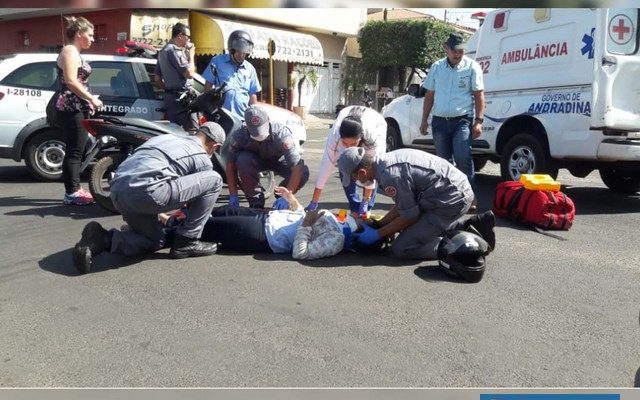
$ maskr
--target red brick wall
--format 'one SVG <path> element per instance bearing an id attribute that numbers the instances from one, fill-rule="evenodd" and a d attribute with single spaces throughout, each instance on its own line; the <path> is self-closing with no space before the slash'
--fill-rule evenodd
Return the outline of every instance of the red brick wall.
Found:
<path id="1" fill-rule="evenodd" d="M 60 46 L 64 44 L 64 19 L 60 15 L 0 22 L 0 35 L 3 39 L 0 43 L 0 54 L 23 52 L 43 52 L 43 46 Z M 100 25 L 104 27 L 103 36 L 107 41 L 102 41 L 97 37 L 95 42 L 87 52 L 98 54 L 114 55 L 116 48 L 121 47 L 124 41 L 116 41 L 118 32 L 127 32 L 127 40 L 130 35 L 130 27 L 131 9 L 117 9 L 101 11 L 89 12 L 72 15 L 83 16 L 96 26 Z M 29 39 L 29 47 L 23 46 L 21 32 L 27 32 Z"/>

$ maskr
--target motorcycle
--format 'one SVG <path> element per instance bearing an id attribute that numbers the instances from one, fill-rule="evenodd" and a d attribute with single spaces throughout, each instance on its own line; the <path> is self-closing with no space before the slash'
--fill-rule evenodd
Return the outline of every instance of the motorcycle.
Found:
<path id="1" fill-rule="evenodd" d="M 82 123 L 84 127 L 95 139 L 83 158 L 81 170 L 84 170 L 94 159 L 98 159 L 92 170 L 89 181 L 89 189 L 97 204 L 111 212 L 118 213 L 110 198 L 110 182 L 113 177 L 118 166 L 138 147 L 153 137 L 164 134 L 186 135 L 187 134 L 179 125 L 166 121 L 148 121 L 143 119 L 105 116 L 101 118 L 86 119 Z M 184 99 L 187 110 L 191 113 L 197 113 L 202 116 L 200 122 L 211 121 L 216 122 L 221 125 L 226 134 L 225 142 L 219 151 L 213 154 L 212 159 L 214 170 L 218 172 L 226 184 L 226 158 L 232 138 L 242 127 L 242 122 L 239 118 L 222 107 L 224 100 L 224 89 L 226 84 L 198 95 L 186 94 Z M 265 198 L 269 198 L 273 194 L 275 187 L 275 177 L 273 171 L 263 171 L 260 175 L 260 183 L 264 189 Z"/>

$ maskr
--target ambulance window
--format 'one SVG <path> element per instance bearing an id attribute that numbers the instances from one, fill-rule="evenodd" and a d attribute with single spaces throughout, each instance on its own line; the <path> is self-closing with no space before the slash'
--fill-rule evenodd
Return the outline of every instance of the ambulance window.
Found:
<path id="1" fill-rule="evenodd" d="M 24 88 L 40 89 L 53 91 L 57 75 L 55 62 L 42 62 L 36 63 L 27 64 L 17 69 L 4 78 L 1 83 L 3 85 Z"/>
<path id="2" fill-rule="evenodd" d="M 638 25 L 640 10 L 636 8 L 623 9 L 617 8 L 609 9 L 609 16 L 607 42 L 607 51 L 612 54 L 625 55 L 631 55 L 638 53 L 638 42 L 639 40 Z"/>

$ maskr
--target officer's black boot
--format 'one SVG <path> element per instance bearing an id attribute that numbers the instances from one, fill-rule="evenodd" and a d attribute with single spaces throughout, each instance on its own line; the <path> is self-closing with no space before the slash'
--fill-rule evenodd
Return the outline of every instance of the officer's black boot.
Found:
<path id="1" fill-rule="evenodd" d="M 488 244 L 490 248 L 489 253 L 495 249 L 495 233 L 494 229 L 495 223 L 495 214 L 490 210 L 481 214 L 473 216 L 466 221 L 464 228 L 467 229 L 471 227 L 475 232 L 472 233 L 478 233 Z"/>
<path id="2" fill-rule="evenodd" d="M 75 266 L 82 275 L 91 271 L 92 258 L 105 251 L 109 251 L 111 247 L 111 233 L 103 228 L 98 222 L 92 221 L 83 228 L 81 239 L 74 247 L 73 252 L 73 258 Z"/>
<path id="3" fill-rule="evenodd" d="M 194 238 L 190 238 L 177 234 L 175 234 L 170 252 L 170 257 L 178 259 L 190 257 L 208 256 L 216 253 L 217 249 L 217 244 L 213 243 L 202 242 L 199 240 Z"/>

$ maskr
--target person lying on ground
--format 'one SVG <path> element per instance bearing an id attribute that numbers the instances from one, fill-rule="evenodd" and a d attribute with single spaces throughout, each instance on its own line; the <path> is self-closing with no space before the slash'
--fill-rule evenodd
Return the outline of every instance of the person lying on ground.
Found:
<path id="1" fill-rule="evenodd" d="M 368 245 L 359 245 L 354 248 L 351 239 L 353 233 L 359 228 L 356 219 L 349 215 L 344 223 L 339 222 L 337 217 L 330 210 L 318 210 L 305 212 L 293 193 L 284 187 L 276 187 L 276 194 L 287 200 L 290 209 L 265 211 L 247 207 L 233 207 L 225 206 L 214 209 L 203 230 L 201 240 L 217 243 L 219 250 L 232 250 L 253 253 L 291 253 L 294 259 L 307 260 L 329 257 L 338 254 L 343 250 L 372 251 L 383 247 L 384 241 L 375 242 Z M 170 226 L 178 221 L 183 216 L 162 214 L 160 218 Z"/>

